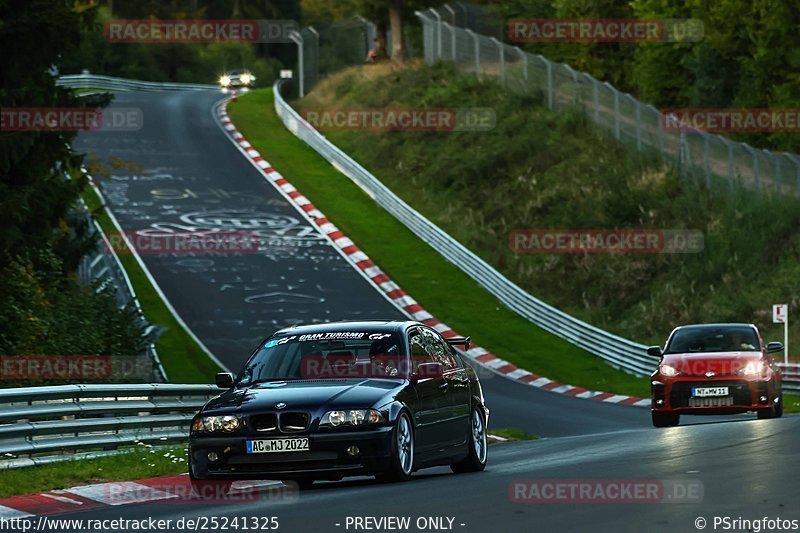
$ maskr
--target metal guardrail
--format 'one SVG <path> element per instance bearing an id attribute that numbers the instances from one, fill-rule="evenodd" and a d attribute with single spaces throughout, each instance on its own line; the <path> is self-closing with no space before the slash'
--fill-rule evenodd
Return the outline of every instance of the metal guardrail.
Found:
<path id="1" fill-rule="evenodd" d="M 59 459 L 70 459 L 77 456 L 86 457 L 85 450 L 103 450 L 98 454 L 112 453 L 122 447 L 145 443 L 163 444 L 186 441 L 192 418 L 208 399 L 223 392 L 214 385 L 153 384 L 135 385 L 70 385 L 8 389 L 0 389 L 0 470 L 49 462 Z"/>
<path id="2" fill-rule="evenodd" d="M 97 235 L 102 243 L 95 252 L 82 258 L 78 270 L 79 278 L 82 284 L 87 285 L 97 281 L 101 281 L 101 287 L 109 283 L 114 284 L 118 307 L 124 307 L 132 303 L 136 310 L 136 320 L 146 336 L 150 336 L 157 327 L 148 323 L 133 286 L 127 273 L 99 223 L 90 216 L 85 205 L 83 205 L 93 235 Z M 153 362 L 153 374 L 150 379 L 155 382 L 169 382 L 168 377 L 159 357 L 154 343 L 149 341 L 145 349 L 148 357 Z"/>
<path id="3" fill-rule="evenodd" d="M 286 127 L 370 195 L 382 207 L 445 258 L 459 268 L 509 308 L 542 328 L 603 359 L 613 367 L 638 376 L 649 375 L 658 363 L 658 359 L 647 354 L 645 345 L 615 335 L 584 322 L 547 304 L 523 290 L 406 203 L 358 163 L 329 141 L 295 111 L 281 95 L 282 79 L 273 85 L 276 112 Z M 784 380 L 784 387 L 788 390 L 800 390 L 800 374 Z"/>
<path id="4" fill-rule="evenodd" d="M 157 91 L 180 90 L 218 90 L 218 85 L 208 84 L 174 83 L 170 82 L 154 82 L 134 80 L 91 74 L 81 74 L 79 75 L 68 75 L 60 76 L 56 81 L 56 85 L 76 89 L 100 89 L 116 91 Z"/>

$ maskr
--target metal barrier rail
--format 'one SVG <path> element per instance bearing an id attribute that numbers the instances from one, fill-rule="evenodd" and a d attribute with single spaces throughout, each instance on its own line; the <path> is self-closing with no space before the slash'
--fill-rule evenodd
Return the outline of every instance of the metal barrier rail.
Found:
<path id="1" fill-rule="evenodd" d="M 646 354 L 646 346 L 610 333 L 588 324 L 553 307 L 526 292 L 407 204 L 358 163 L 328 140 L 298 114 L 284 99 L 281 94 L 282 79 L 273 85 L 276 112 L 286 127 L 370 195 L 382 207 L 445 258 L 459 268 L 508 307 L 538 326 L 603 359 L 612 366 L 638 376 L 650 375 L 659 359 Z M 783 380 L 786 390 L 800 390 L 800 376 L 789 376 Z"/>
<path id="2" fill-rule="evenodd" d="M 54 461 L 56 454 L 68 460 L 72 453 L 91 449 L 109 451 L 139 443 L 156 443 L 181 442 L 186 440 L 191 420 L 208 399 L 222 392 L 215 385 L 141 384 L 137 385 L 70 385 L 8 389 L 0 389 L 0 457 L 0 470 Z"/>
<path id="3" fill-rule="evenodd" d="M 81 74 L 79 75 L 68 75 L 60 76 L 56 82 L 56 85 L 76 89 L 90 89 L 94 88 L 117 91 L 137 90 L 142 91 L 187 90 L 218 90 L 218 85 L 208 84 L 174 83 L 170 82 L 152 82 L 135 80 L 90 74 Z"/>

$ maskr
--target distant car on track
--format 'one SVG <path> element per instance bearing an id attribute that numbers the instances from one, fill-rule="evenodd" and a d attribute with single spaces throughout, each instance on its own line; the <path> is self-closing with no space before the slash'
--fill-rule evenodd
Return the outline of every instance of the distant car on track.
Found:
<path id="1" fill-rule="evenodd" d="M 648 348 L 648 354 L 661 358 L 657 369 L 651 376 L 652 420 L 654 427 L 678 426 L 681 414 L 703 415 L 724 414 L 755 411 L 759 418 L 776 418 L 782 416 L 783 405 L 781 373 L 770 354 L 784 349 L 781 342 L 771 342 L 764 346 L 758 329 L 753 324 L 700 324 L 677 327 L 671 334 L 663 351 L 657 346 Z"/>
<path id="2" fill-rule="evenodd" d="M 234 69 L 226 72 L 219 78 L 218 82 L 222 90 L 227 92 L 229 90 L 246 90 L 252 88 L 256 80 L 255 76 L 249 71 L 245 69 Z"/>
<path id="3" fill-rule="evenodd" d="M 249 479 L 295 480 L 302 488 L 318 480 L 337 480 L 346 476 L 373 475 L 387 481 L 406 481 L 417 469 L 448 464 L 454 472 L 483 471 L 487 460 L 486 426 L 489 414 L 475 370 L 453 349 L 453 345 L 469 346 L 469 338 L 443 338 L 437 331 L 421 323 L 409 321 L 368 321 L 333 323 L 285 328 L 261 342 L 236 379 L 230 372 L 217 374 L 217 385 L 229 390 L 210 400 L 192 420 L 189 451 L 190 477 L 196 492 L 228 490 L 233 480 Z"/>

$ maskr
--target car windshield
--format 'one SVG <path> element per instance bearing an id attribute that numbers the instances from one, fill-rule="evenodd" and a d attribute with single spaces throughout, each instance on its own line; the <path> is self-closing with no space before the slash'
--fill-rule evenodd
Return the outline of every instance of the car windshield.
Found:
<path id="1" fill-rule="evenodd" d="M 760 351 L 757 335 L 752 327 L 742 326 L 725 326 L 723 327 L 695 328 L 680 329 L 674 333 L 664 353 L 693 353 L 735 351 Z"/>
<path id="2" fill-rule="evenodd" d="M 404 359 L 401 355 L 401 336 L 394 332 L 332 331 L 315 333 L 282 335 L 270 338 L 263 344 L 239 376 L 239 384 L 244 385 L 266 381 L 312 379 L 332 379 L 376 377 L 381 378 L 404 378 Z"/>

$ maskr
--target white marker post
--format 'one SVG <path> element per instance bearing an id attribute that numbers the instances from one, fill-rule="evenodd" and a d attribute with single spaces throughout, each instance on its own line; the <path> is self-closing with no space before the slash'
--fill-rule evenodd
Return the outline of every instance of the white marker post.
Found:
<path id="1" fill-rule="evenodd" d="M 784 355 L 785 363 L 788 364 L 788 304 L 775 304 L 773 307 L 773 323 L 784 323 Z"/>

